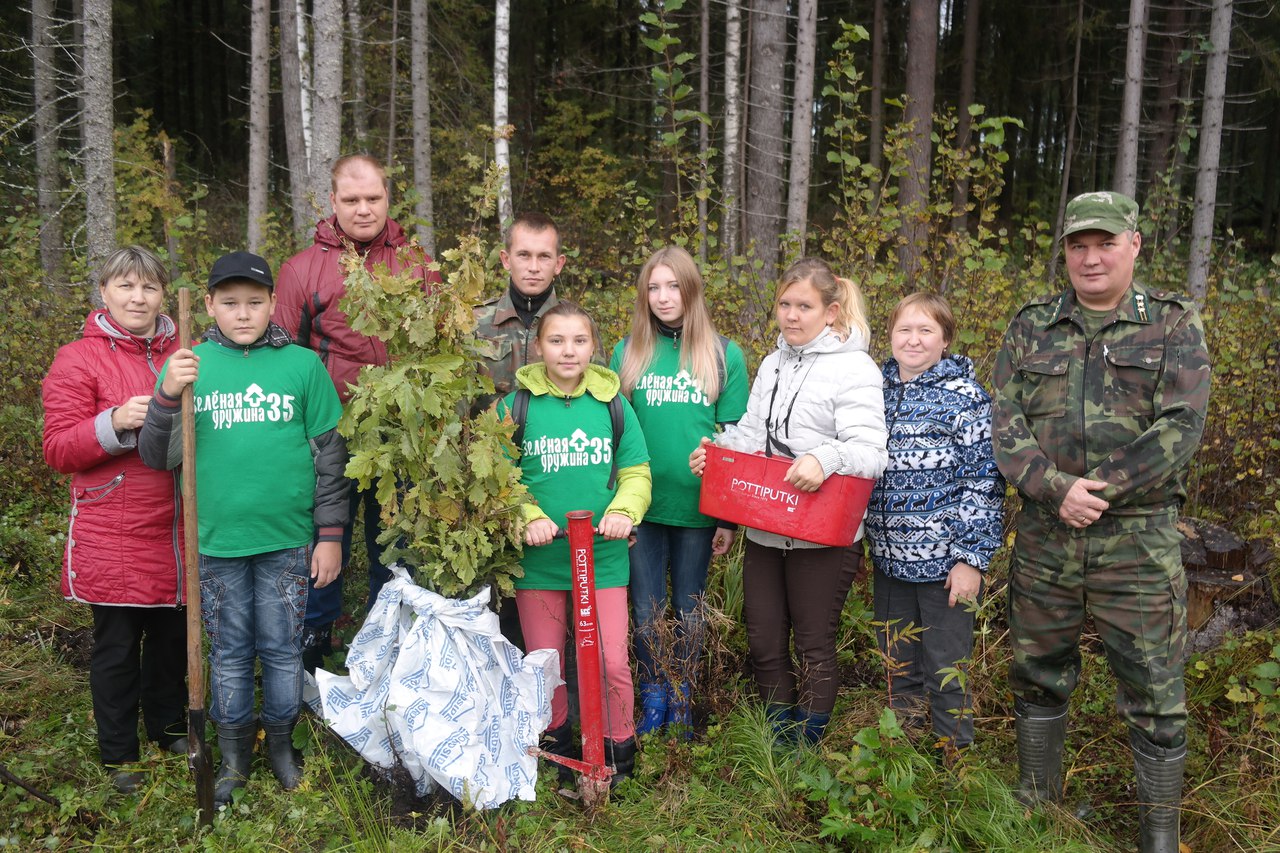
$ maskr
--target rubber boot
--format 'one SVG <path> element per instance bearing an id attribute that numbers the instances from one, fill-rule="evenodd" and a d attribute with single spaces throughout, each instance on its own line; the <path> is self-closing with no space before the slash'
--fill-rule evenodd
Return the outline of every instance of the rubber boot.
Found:
<path id="1" fill-rule="evenodd" d="M 681 739 L 688 740 L 693 738 L 692 705 L 689 682 L 681 682 L 668 685 L 666 697 L 667 706 L 666 721 L 669 730 L 674 731 Z"/>
<path id="2" fill-rule="evenodd" d="M 1058 803 L 1062 802 L 1062 754 L 1066 730 L 1068 706 L 1049 707 L 1033 705 L 1015 698 L 1015 727 L 1019 765 L 1019 786 L 1015 796 L 1024 804 L 1029 806 L 1039 801 Z"/>
<path id="3" fill-rule="evenodd" d="M 625 779 L 631 778 L 634 770 L 636 750 L 636 738 L 632 737 L 622 741 L 617 741 L 606 738 L 605 743 L 608 763 L 613 767 L 614 774 L 610 780 L 610 788 L 615 787 Z"/>
<path id="4" fill-rule="evenodd" d="M 221 760 L 214 782 L 214 808 L 219 808 L 231 802 L 234 790 L 244 787 L 250 773 L 254 744 L 257 732 L 257 723 L 254 721 L 243 725 L 233 726 L 218 724 L 216 728 Z"/>
<path id="5" fill-rule="evenodd" d="M 117 792 L 127 795 L 135 793 L 145 780 L 143 772 L 126 770 L 119 767 L 106 766 L 113 786 Z"/>
<path id="6" fill-rule="evenodd" d="M 263 723 L 271 769 L 283 790 L 293 790 L 300 784 L 302 777 L 301 757 L 293 745 L 292 736 L 296 721 L 281 723 Z"/>
<path id="7" fill-rule="evenodd" d="M 567 721 L 556 729 L 549 729 L 542 735 L 542 748 L 547 752 L 563 757 L 575 759 L 581 759 L 581 742 L 574 737 L 571 722 Z M 556 764 L 559 783 L 563 786 L 572 784 L 574 776 L 574 771 L 560 764 Z"/>
<path id="8" fill-rule="evenodd" d="M 796 705 L 794 712 L 796 723 L 797 742 L 812 745 L 816 745 L 821 738 L 831 718 L 831 713 L 814 712 Z"/>
<path id="9" fill-rule="evenodd" d="M 668 698 L 666 685 L 660 683 L 648 681 L 642 681 L 640 686 L 641 704 L 641 715 L 636 727 L 636 736 L 643 736 L 662 729 L 668 718 Z"/>
<path id="10" fill-rule="evenodd" d="M 1160 747 L 1152 743 L 1140 732 L 1131 729 L 1130 739 L 1135 765 L 1139 806 L 1140 848 L 1142 853 L 1179 853 L 1179 827 L 1186 745 L 1168 748 Z"/>
<path id="11" fill-rule="evenodd" d="M 786 746 L 795 744 L 797 736 L 795 710 L 795 706 L 779 703 L 768 703 L 766 707 L 766 717 L 772 728 L 776 746 Z"/>
<path id="12" fill-rule="evenodd" d="M 323 666 L 324 658 L 332 649 L 332 634 L 333 622 L 320 626 L 304 625 L 302 636 L 302 660 L 305 671 L 310 674 L 314 675 L 316 669 Z"/>

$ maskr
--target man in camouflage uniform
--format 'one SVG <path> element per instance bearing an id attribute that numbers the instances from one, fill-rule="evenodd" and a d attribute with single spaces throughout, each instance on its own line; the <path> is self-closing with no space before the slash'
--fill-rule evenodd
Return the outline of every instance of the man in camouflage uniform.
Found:
<path id="1" fill-rule="evenodd" d="M 1011 673 L 1020 768 L 1020 796 L 1025 802 L 1062 799 L 1061 761 L 1069 698 L 1080 674 L 1079 639 L 1087 603 L 1118 683 L 1117 709 L 1129 728 L 1137 775 L 1142 851 L 1177 851 L 1185 741 L 1184 649 L 1186 637 L 1186 585 L 1175 522 L 1185 497 L 1184 475 L 1202 436 L 1211 374 L 1200 318 L 1192 300 L 1135 282 L 1133 269 L 1141 246 L 1136 202 L 1116 192 L 1094 192 L 1075 197 L 1067 207 L 1063 238 L 1071 289 L 1028 302 L 1010 323 L 994 372 L 996 459 L 1001 472 L 1022 494 L 1009 588 L 1009 621 L 1013 647 Z"/>
<path id="2" fill-rule="evenodd" d="M 475 334 L 485 357 L 485 366 L 494 383 L 496 393 L 476 401 L 472 412 L 481 411 L 515 389 L 515 372 L 536 358 L 534 346 L 539 318 L 558 302 L 554 289 L 554 280 L 565 264 L 567 258 L 562 254 L 558 230 L 553 220 L 541 212 L 517 213 L 508 232 L 505 249 L 499 253 L 503 266 L 510 274 L 508 288 L 501 296 L 487 301 L 473 310 L 478 323 Z"/>

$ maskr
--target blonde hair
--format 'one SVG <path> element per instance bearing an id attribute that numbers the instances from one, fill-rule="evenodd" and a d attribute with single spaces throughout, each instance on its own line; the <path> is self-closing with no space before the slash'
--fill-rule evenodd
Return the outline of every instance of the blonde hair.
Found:
<path id="1" fill-rule="evenodd" d="M 113 279 L 131 274 L 134 274 L 145 281 L 157 284 L 164 288 L 170 284 L 170 274 L 163 262 L 152 252 L 138 245 L 132 245 L 114 250 L 102 263 L 97 275 L 99 288 L 104 287 Z"/>
<path id="2" fill-rule="evenodd" d="M 947 346 L 955 341 L 957 325 L 954 315 L 946 299 L 939 294 L 928 292 L 915 292 L 902 298 L 892 311 L 887 324 L 887 330 L 891 335 L 900 315 L 909 309 L 915 308 L 937 323 Z"/>
<path id="3" fill-rule="evenodd" d="M 854 331 L 859 332 L 869 344 L 870 338 L 870 328 L 866 318 L 865 304 L 861 290 L 857 284 L 850 279 L 836 276 L 828 264 L 821 259 L 812 257 L 797 260 L 784 272 L 777 286 L 775 301 L 775 310 L 783 295 L 793 285 L 806 281 L 818 291 L 824 308 L 834 303 L 839 307 L 833 326 L 838 333 L 847 338 Z"/>
<path id="4" fill-rule="evenodd" d="M 674 275 L 679 287 L 683 310 L 679 366 L 691 375 L 708 401 L 715 402 L 721 390 L 721 368 L 725 355 L 706 306 L 703 280 L 695 262 L 686 250 L 677 246 L 668 246 L 655 251 L 642 267 L 636 282 L 636 294 L 630 334 L 619 371 L 622 392 L 629 400 L 637 383 L 652 363 L 659 336 L 658 322 L 648 303 L 648 285 L 654 271 L 659 266 L 667 266 Z"/>
<path id="5" fill-rule="evenodd" d="M 361 164 L 368 167 L 377 173 L 385 188 L 389 190 L 390 184 L 386 168 L 378 158 L 372 155 L 363 153 L 357 153 L 343 156 L 335 160 L 331 168 L 331 192 L 336 193 L 338 178 L 351 167 L 357 164 Z"/>

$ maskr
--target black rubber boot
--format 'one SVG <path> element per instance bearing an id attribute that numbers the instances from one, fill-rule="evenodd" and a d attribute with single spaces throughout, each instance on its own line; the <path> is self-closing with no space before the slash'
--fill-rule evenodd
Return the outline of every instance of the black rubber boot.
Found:
<path id="1" fill-rule="evenodd" d="M 263 723 L 271 769 L 283 790 L 293 790 L 298 786 L 302 777 L 301 757 L 293 745 L 292 738 L 295 721 L 285 723 Z"/>
<path id="2" fill-rule="evenodd" d="M 607 763 L 613 767 L 614 774 L 610 781 L 610 788 L 615 787 L 623 781 L 631 777 L 634 771 L 636 751 L 636 740 L 634 736 L 622 741 L 616 741 L 606 738 L 605 742 Z"/>
<path id="3" fill-rule="evenodd" d="M 257 734 L 257 723 L 256 721 L 234 727 L 217 723 L 216 729 L 221 761 L 214 782 L 214 807 L 219 808 L 231 802 L 234 790 L 245 786 L 250 773 L 255 739 Z"/>
<path id="4" fill-rule="evenodd" d="M 323 666 L 324 658 L 332 649 L 332 633 L 333 623 L 320 626 L 304 626 L 302 636 L 302 660 L 305 671 L 313 675 L 316 669 Z"/>
<path id="5" fill-rule="evenodd" d="M 1135 765 L 1139 806 L 1140 846 L 1141 853 L 1179 853 L 1179 827 L 1186 745 L 1169 748 L 1156 746 L 1138 731 L 1130 730 L 1130 739 Z"/>
<path id="6" fill-rule="evenodd" d="M 574 737 L 571 722 L 567 721 L 556 729 L 549 729 L 542 735 L 542 748 L 549 753 L 568 758 L 581 759 L 581 741 Z M 563 786 L 572 784 L 575 772 L 562 765 L 556 764 L 559 783 Z"/>
<path id="7" fill-rule="evenodd" d="M 1068 706 L 1049 707 L 1033 705 L 1015 698 L 1015 726 L 1020 776 L 1017 797 L 1026 806 L 1041 801 L 1060 803 L 1063 795 L 1062 770 L 1062 755 L 1067 723 Z"/>

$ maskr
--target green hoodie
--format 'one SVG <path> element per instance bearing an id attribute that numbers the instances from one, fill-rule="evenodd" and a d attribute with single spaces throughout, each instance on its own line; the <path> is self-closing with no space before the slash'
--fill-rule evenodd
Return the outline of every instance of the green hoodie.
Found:
<path id="1" fill-rule="evenodd" d="M 525 506 L 525 521 L 546 517 L 563 528 L 567 511 L 591 510 L 596 526 L 606 513 L 620 513 L 639 524 L 650 503 L 651 482 L 645 438 L 630 404 L 623 400 L 624 428 L 618 448 L 618 476 L 615 490 L 609 491 L 607 483 L 612 466 L 613 433 L 607 402 L 619 393 L 619 381 L 615 372 L 591 363 L 578 387 L 568 396 L 552 383 L 542 362 L 521 367 L 516 374 L 517 385 L 531 392 L 519 463 L 534 503 Z M 526 549 L 522 561 L 525 576 L 515 582 L 518 589 L 568 590 L 571 586 L 568 542 L 558 539 L 549 545 Z M 628 549 L 626 540 L 596 540 L 594 551 L 596 588 L 626 587 L 629 579 Z M 498 404 L 499 417 L 507 417 L 514 400 L 514 391 Z"/>

